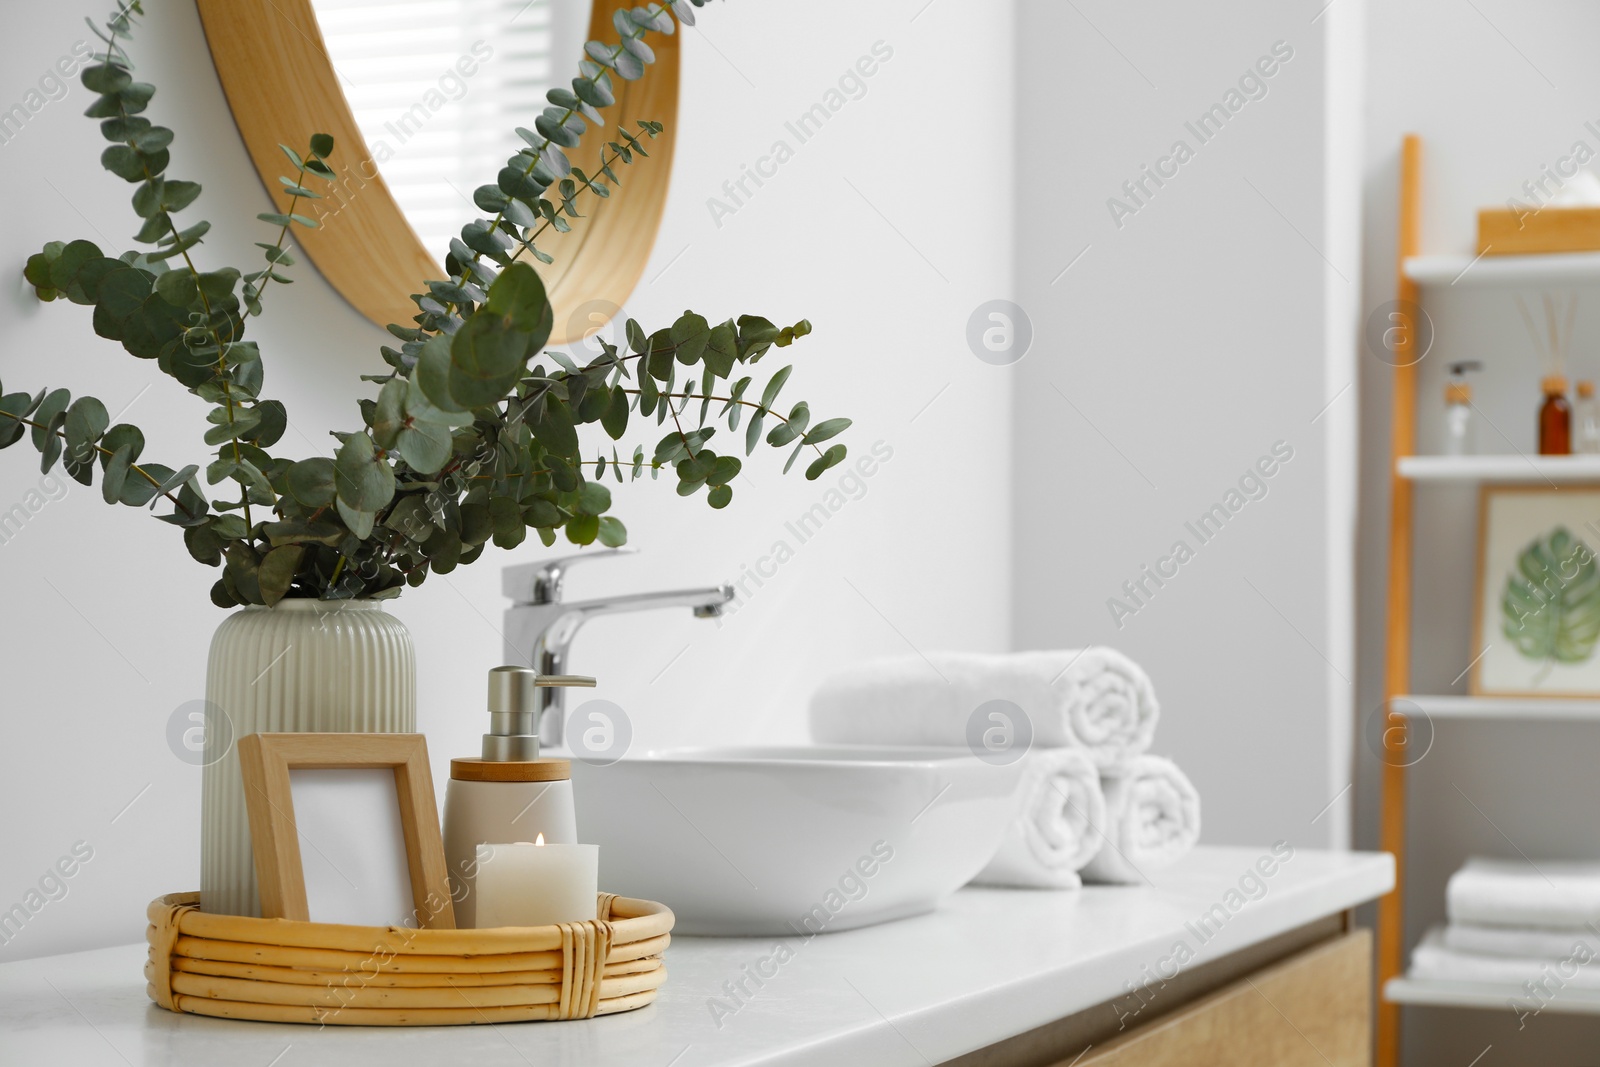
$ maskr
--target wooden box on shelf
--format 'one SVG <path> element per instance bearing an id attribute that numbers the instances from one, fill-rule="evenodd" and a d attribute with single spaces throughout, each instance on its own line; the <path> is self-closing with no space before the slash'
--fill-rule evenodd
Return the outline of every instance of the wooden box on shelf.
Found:
<path id="1" fill-rule="evenodd" d="M 1571 252 L 1600 250 L 1600 207 L 1567 207 L 1548 206 L 1534 210 L 1516 211 L 1504 208 L 1481 209 L 1478 214 L 1478 253 L 1486 255 L 1508 255 Z"/>

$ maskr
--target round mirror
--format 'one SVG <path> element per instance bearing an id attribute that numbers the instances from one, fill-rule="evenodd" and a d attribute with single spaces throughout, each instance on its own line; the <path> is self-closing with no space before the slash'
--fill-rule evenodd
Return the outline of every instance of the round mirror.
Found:
<path id="1" fill-rule="evenodd" d="M 278 178 L 289 166 L 278 145 L 302 149 L 314 131 L 334 136 L 337 178 L 307 210 L 320 226 L 295 232 L 302 249 L 349 302 L 375 323 L 409 325 L 417 309 L 408 297 L 444 274 L 442 258 L 463 224 L 484 214 L 472 203 L 473 189 L 491 183 L 521 142 L 514 129 L 533 126 L 550 88 L 566 86 L 576 73 L 585 41 L 613 34 L 610 17 L 628 0 L 199 0 L 199 9 L 216 66 L 247 149 L 281 211 L 288 202 Z M 568 234 L 546 233 L 539 245 L 555 262 L 539 268 L 556 311 L 552 344 L 570 343 L 599 328 L 619 309 L 643 273 L 664 207 L 674 141 L 679 65 L 677 37 L 652 38 L 657 60 L 638 81 L 615 83 L 617 102 L 568 154 L 574 166 L 596 172 L 602 144 L 643 118 L 663 122 L 667 129 L 649 145 L 650 156 L 623 170 L 612 197 L 590 200 Z"/>

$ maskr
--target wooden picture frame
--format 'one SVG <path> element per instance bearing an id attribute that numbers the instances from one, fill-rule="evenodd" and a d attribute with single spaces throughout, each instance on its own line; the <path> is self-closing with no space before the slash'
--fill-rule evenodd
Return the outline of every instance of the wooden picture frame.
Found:
<path id="1" fill-rule="evenodd" d="M 347 167 L 353 166 L 361 187 L 328 226 L 295 229 L 294 238 L 329 283 L 358 311 L 379 327 L 410 323 L 417 310 L 409 294 L 425 292 L 427 279 L 443 279 L 443 249 L 426 248 L 387 186 L 361 133 L 325 47 L 311 0 L 196 0 L 207 43 L 241 137 L 277 211 L 288 211 L 288 196 L 279 180 L 288 164 L 278 145 L 302 146 L 317 131 L 335 137 L 334 167 L 348 183 Z M 619 124 L 633 131 L 636 120 L 663 121 L 665 130 L 647 143 L 650 158 L 631 168 L 609 197 L 589 199 L 568 233 L 546 233 L 539 244 L 556 262 L 537 266 L 555 312 L 551 347 L 579 341 L 620 311 L 645 271 L 664 213 L 676 141 L 682 31 L 650 37 L 656 60 L 637 81 L 614 80 L 615 105 L 605 110 L 605 124 L 592 130 L 567 154 L 573 166 L 598 174 L 604 145 Z M 588 39 L 610 39 L 614 12 L 632 6 L 633 0 L 592 0 Z M 463 204 L 463 224 L 476 209 Z M 581 56 L 572 56 L 573 74 Z"/>
<path id="2" fill-rule="evenodd" d="M 291 769 L 392 769 L 397 793 L 412 897 L 419 929 L 456 929 L 431 770 L 424 737 L 416 734 L 328 733 L 258 733 L 239 738 L 238 747 L 263 918 L 311 921 L 291 789 Z"/>
<path id="3" fill-rule="evenodd" d="M 1529 668 L 1519 674 L 1518 666 L 1532 663 L 1503 632 L 1502 599 L 1511 569 L 1509 563 L 1538 539 L 1562 525 L 1587 548 L 1591 561 L 1600 549 L 1600 484 L 1564 484 L 1556 485 L 1524 485 L 1484 484 L 1479 488 L 1471 657 L 1469 692 L 1475 696 L 1551 699 L 1600 697 L 1600 641 L 1595 641 L 1588 657 L 1582 661 L 1550 662 L 1542 669 Z M 1578 578 L 1575 570 L 1572 578 L 1553 575 L 1552 580 L 1562 591 Z M 1520 502 L 1524 515 L 1508 514 L 1505 509 Z"/>

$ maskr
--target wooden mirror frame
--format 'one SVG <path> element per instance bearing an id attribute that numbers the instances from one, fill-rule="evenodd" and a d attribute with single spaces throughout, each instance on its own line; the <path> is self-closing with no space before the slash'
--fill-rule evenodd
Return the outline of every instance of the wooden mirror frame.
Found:
<path id="1" fill-rule="evenodd" d="M 295 229 L 294 238 L 324 276 L 352 306 L 377 325 L 410 325 L 417 310 L 409 295 L 426 291 L 425 281 L 445 277 L 441 263 L 425 247 L 396 202 L 359 130 L 326 50 L 311 0 L 196 0 L 214 62 L 246 149 L 279 211 L 286 211 L 288 198 L 278 180 L 288 167 L 278 145 L 303 146 L 316 131 L 335 137 L 334 165 L 346 194 L 337 212 L 327 212 L 327 225 Z M 605 128 L 590 127 L 580 146 L 567 152 L 574 165 L 594 174 L 609 130 L 643 119 L 663 121 L 666 130 L 647 145 L 651 156 L 632 165 L 609 198 L 589 198 L 569 234 L 546 233 L 539 247 L 556 258 L 553 265 L 537 265 L 555 309 L 551 346 L 575 342 L 616 314 L 642 276 L 663 215 L 674 152 L 680 69 L 680 32 L 651 38 L 656 60 L 636 82 L 613 79 L 617 102 L 605 111 Z M 594 0 L 587 39 L 604 39 L 613 32 L 612 13 L 630 0 Z"/>

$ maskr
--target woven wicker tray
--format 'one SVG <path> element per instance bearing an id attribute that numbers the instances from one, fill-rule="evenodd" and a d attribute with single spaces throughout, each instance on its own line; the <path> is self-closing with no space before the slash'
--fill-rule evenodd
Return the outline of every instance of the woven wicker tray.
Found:
<path id="1" fill-rule="evenodd" d="M 675 918 L 662 904 L 600 894 L 596 920 L 540 927 L 469 930 L 418 930 L 395 927 L 366 927 L 208 914 L 198 910 L 198 893 L 162 896 L 149 906 L 147 991 L 152 1001 L 172 1011 L 256 1021 L 354 1025 L 445 1025 L 574 1019 L 631 1010 L 650 1003 L 667 976 L 663 958 Z"/>

